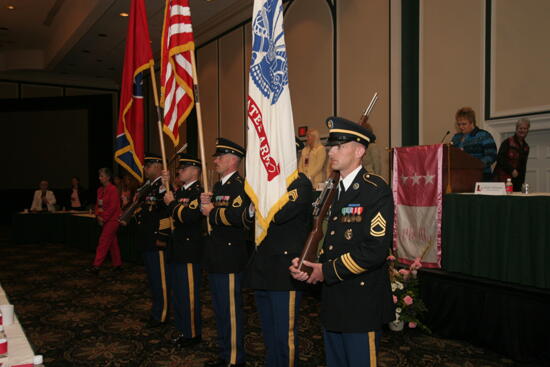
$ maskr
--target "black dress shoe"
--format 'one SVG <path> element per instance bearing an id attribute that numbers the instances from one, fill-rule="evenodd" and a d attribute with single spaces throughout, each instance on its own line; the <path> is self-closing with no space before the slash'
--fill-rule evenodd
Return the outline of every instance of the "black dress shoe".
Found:
<path id="1" fill-rule="evenodd" d="M 181 348 L 184 348 L 193 346 L 199 344 L 202 340 L 201 336 L 198 336 L 194 338 L 187 338 L 180 334 L 179 336 L 171 340 L 177 346 Z"/>

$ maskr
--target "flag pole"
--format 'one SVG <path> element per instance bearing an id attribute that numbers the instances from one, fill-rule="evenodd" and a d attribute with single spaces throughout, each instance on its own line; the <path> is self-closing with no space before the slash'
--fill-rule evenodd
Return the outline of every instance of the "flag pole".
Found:
<path id="1" fill-rule="evenodd" d="M 163 166 L 165 170 L 168 169 L 164 141 L 162 125 L 162 113 L 161 115 L 159 100 L 157 91 L 156 78 L 153 64 L 151 62 L 150 67 L 150 73 L 154 98 L 154 102 L 156 107 L 157 117 L 157 123 L 159 132 L 159 136 Z M 169 182 L 164 182 L 165 187 L 167 192 L 171 192 Z"/>
<path id="2" fill-rule="evenodd" d="M 205 152 L 204 143 L 203 128 L 199 94 L 197 68 L 196 70 L 195 50 L 190 50 L 191 59 L 192 71 L 194 95 L 195 105 L 197 120 L 198 133 L 199 143 L 200 157 L 202 164 L 202 177 L 204 185 L 205 190 L 210 190 L 210 187 L 208 181 Z M 210 233 L 212 229 L 210 222 L 207 217 L 207 225 L 208 233 Z"/>
<path id="3" fill-rule="evenodd" d="M 202 164 L 202 176 L 204 184 L 204 188 L 208 190 L 209 189 L 205 155 L 204 142 L 202 116 L 201 112 L 199 95 L 198 82 L 198 77 L 196 67 L 195 54 L 194 50 L 190 50 L 191 58 L 192 72 L 193 82 L 194 96 L 197 119 L 200 156 Z"/>

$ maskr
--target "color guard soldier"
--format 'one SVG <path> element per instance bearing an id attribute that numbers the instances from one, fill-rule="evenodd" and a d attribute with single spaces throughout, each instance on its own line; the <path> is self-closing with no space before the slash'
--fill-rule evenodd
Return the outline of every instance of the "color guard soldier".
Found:
<path id="1" fill-rule="evenodd" d="M 207 241 L 203 262 L 207 268 L 218 332 L 218 341 L 221 351 L 219 359 L 206 363 L 205 367 L 226 366 L 244 366 L 245 360 L 243 324 L 242 297 L 241 293 L 242 273 L 247 262 L 247 249 L 248 229 L 251 222 L 247 215 L 250 202 L 244 190 L 244 181 L 237 171 L 240 161 L 246 155 L 243 147 L 227 139 L 219 138 L 217 142 L 214 162 L 217 173 L 221 175 L 221 180 L 214 185 L 213 193 L 202 193 L 201 198 L 201 211 L 207 217 L 212 229 Z"/>
<path id="2" fill-rule="evenodd" d="M 171 226 L 168 211 L 163 201 L 163 197 L 166 191 L 161 179 L 162 159 L 160 155 L 146 154 L 144 158 L 144 175 L 153 185 L 151 192 L 136 211 L 137 228 L 136 239 L 141 249 L 152 297 L 152 308 L 150 317 L 147 324 L 148 327 L 158 327 L 166 322 L 168 307 L 168 299 L 166 257 L 165 253 L 171 234 Z"/>
<path id="3" fill-rule="evenodd" d="M 203 229 L 204 217 L 200 211 L 200 195 L 203 191 L 199 181 L 201 170 L 201 161 L 189 154 L 180 154 L 177 180 L 182 184 L 175 194 L 171 192 L 165 194 L 164 201 L 173 220 L 174 229 L 169 249 L 169 268 L 170 286 L 172 293 L 172 301 L 174 312 L 175 325 L 180 334 L 172 341 L 178 346 L 183 348 L 198 344 L 201 340 L 201 308 L 199 291 L 201 284 L 201 262 L 203 247 Z M 169 182 L 169 171 L 163 171 L 163 180 Z"/>
<path id="4" fill-rule="evenodd" d="M 261 321 L 263 335 L 267 351 L 266 356 L 265 367 L 283 367 L 296 366 L 298 361 L 297 317 L 305 284 L 295 280 L 290 276 L 288 269 L 292 259 L 300 255 L 309 232 L 311 228 L 313 191 L 312 184 L 302 172 L 296 178 L 287 189 L 288 202 L 278 211 L 271 222 L 266 236 L 260 244 L 256 246 L 247 269 L 246 285 L 254 289 L 256 304 Z M 303 144 L 298 139 L 296 145 L 297 149 L 303 148 Z"/>
<path id="5" fill-rule="evenodd" d="M 313 268 L 311 276 L 298 270 L 298 258 L 294 259 L 290 271 L 295 278 L 310 283 L 324 282 L 321 308 L 327 363 L 328 367 L 355 367 L 376 366 L 376 356 L 382 325 L 394 319 L 394 308 L 386 259 L 392 242 L 394 207 L 391 189 L 381 177 L 367 173 L 361 166 L 361 160 L 370 142 L 374 141 L 374 135 L 358 124 L 338 117 L 328 119 L 331 168 L 340 172 L 339 190 L 330 210 L 327 231 L 319 263 L 304 262 Z"/>

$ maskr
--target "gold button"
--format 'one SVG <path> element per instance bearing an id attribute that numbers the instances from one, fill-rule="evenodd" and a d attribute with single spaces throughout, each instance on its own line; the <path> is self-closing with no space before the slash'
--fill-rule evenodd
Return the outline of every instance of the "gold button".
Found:
<path id="1" fill-rule="evenodd" d="M 333 216 L 333 221 L 336 221 L 338 217 L 336 215 L 334 218 Z"/>
<path id="2" fill-rule="evenodd" d="M 288 251 L 284 251 L 284 254 L 287 255 L 288 253 Z"/>
<path id="3" fill-rule="evenodd" d="M 328 249 L 331 250 L 333 249 L 333 247 L 331 244 Z"/>
<path id="4" fill-rule="evenodd" d="M 365 283 L 363 280 L 361 283 L 360 281 L 360 286 L 364 286 L 365 284 Z"/>
<path id="5" fill-rule="evenodd" d="M 186 238 L 187 241 L 189 241 L 189 238 Z"/>
<path id="6" fill-rule="evenodd" d="M 335 233 L 335 232 L 333 229 L 330 233 L 330 235 L 334 235 Z"/>
<path id="7" fill-rule="evenodd" d="M 231 243 L 229 241 L 228 246 L 231 246 Z"/>

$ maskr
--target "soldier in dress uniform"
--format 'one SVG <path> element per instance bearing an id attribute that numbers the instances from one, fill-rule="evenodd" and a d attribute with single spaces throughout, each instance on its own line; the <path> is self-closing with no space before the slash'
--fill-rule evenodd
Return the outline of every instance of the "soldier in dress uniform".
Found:
<path id="1" fill-rule="evenodd" d="M 172 341 L 178 346 L 183 348 L 198 344 L 201 340 L 201 309 L 199 292 L 201 284 L 201 262 L 203 247 L 203 229 L 204 217 L 200 211 L 200 195 L 203 191 L 199 181 L 201 170 L 201 161 L 195 157 L 188 154 L 180 154 L 177 180 L 182 184 L 174 194 L 170 192 L 165 194 L 164 200 L 175 226 L 169 248 L 169 265 L 170 287 L 172 294 L 172 302 L 174 309 L 175 325 L 180 334 Z M 169 183 L 170 176 L 168 171 L 163 171 L 163 180 Z"/>
<path id="2" fill-rule="evenodd" d="M 245 155 L 245 149 L 239 145 L 227 139 L 219 138 L 216 145 L 214 162 L 217 173 L 221 175 L 221 180 L 214 185 L 213 193 L 202 193 L 201 198 L 201 211 L 207 217 L 212 229 L 207 241 L 205 251 L 203 263 L 208 271 L 208 279 L 211 290 L 218 332 L 218 343 L 221 350 L 218 359 L 206 363 L 205 367 L 226 366 L 244 366 L 245 360 L 241 287 L 243 271 L 247 262 L 247 248 L 248 230 L 252 220 L 248 216 L 250 201 L 244 190 L 244 181 L 237 171 L 241 160 Z"/>
<path id="3" fill-rule="evenodd" d="M 374 141 L 374 135 L 358 124 L 338 117 L 332 117 L 327 120 L 329 131 L 328 144 L 332 146 L 329 152 L 332 169 L 339 171 L 341 176 L 338 192 L 332 204 L 328 218 L 328 226 L 319 263 L 304 262 L 313 268 L 311 276 L 298 270 L 298 258 L 294 259 L 290 271 L 295 278 L 310 283 L 323 282 L 321 309 L 327 363 L 328 367 L 357 367 L 376 366 L 377 348 L 383 324 L 394 320 L 394 308 L 386 259 L 392 242 L 394 205 L 391 190 L 383 178 L 366 172 L 361 166 L 361 160 L 370 142 Z"/>
<path id="4" fill-rule="evenodd" d="M 162 165 L 162 159 L 160 155 L 154 154 L 146 154 L 144 158 L 144 175 L 152 185 L 151 191 L 137 210 L 135 215 L 137 222 L 136 241 L 141 249 L 152 297 L 152 308 L 147 327 L 156 327 L 166 323 L 168 308 L 168 289 L 165 251 L 168 245 L 171 233 L 171 225 L 168 210 L 163 201 L 163 197 L 166 191 L 161 179 Z"/>
<path id="5" fill-rule="evenodd" d="M 288 271 L 292 259 L 300 255 L 309 232 L 311 228 L 313 191 L 312 183 L 302 172 L 295 179 L 287 189 L 288 202 L 278 211 L 271 222 L 266 236 L 260 244 L 256 246 L 247 269 L 246 285 L 254 289 L 256 304 L 261 321 L 262 331 L 267 351 L 266 355 L 265 366 L 270 367 L 289 367 L 296 366 L 298 359 L 297 316 L 305 284 L 292 278 Z M 296 149 L 304 148 L 300 141 L 296 140 Z"/>

